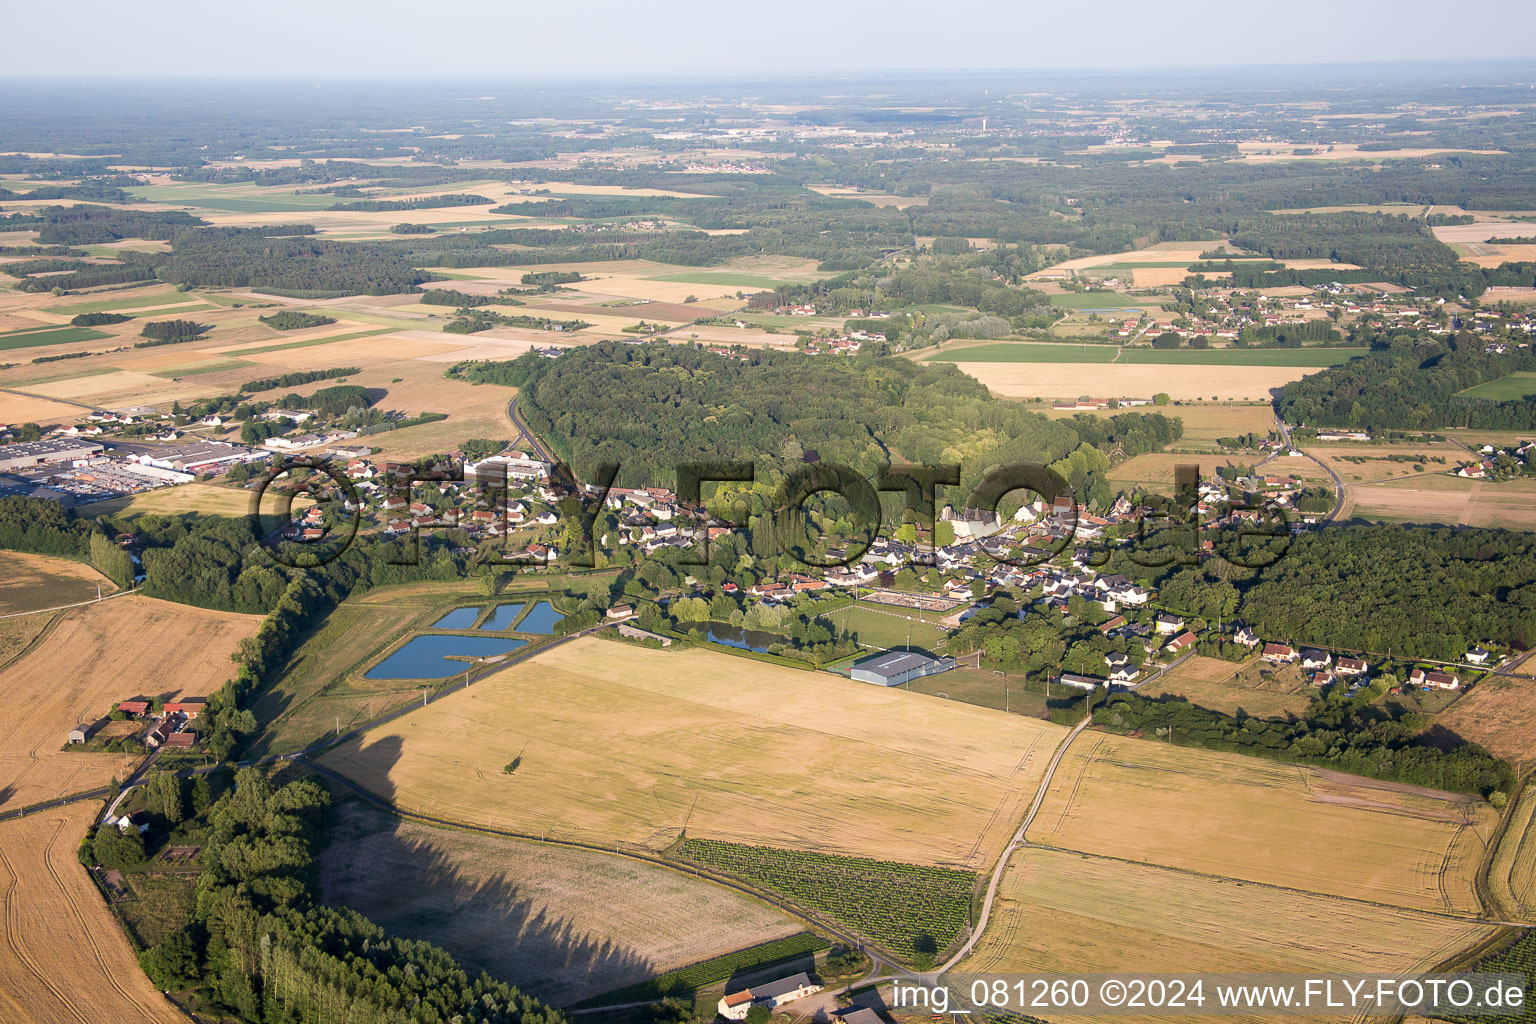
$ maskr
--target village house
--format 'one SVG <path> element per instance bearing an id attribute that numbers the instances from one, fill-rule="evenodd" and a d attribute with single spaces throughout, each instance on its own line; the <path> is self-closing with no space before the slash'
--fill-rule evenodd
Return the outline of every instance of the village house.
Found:
<path id="1" fill-rule="evenodd" d="M 1341 656 L 1335 668 L 1336 673 L 1341 676 L 1360 676 L 1365 674 L 1369 667 L 1367 662 L 1362 659 L 1346 657 Z"/>
<path id="2" fill-rule="evenodd" d="M 1423 687 L 1450 690 L 1458 689 L 1461 685 L 1458 674 L 1438 671 L 1428 671 L 1421 668 L 1415 668 L 1410 673 L 1408 680 L 1411 685 Z"/>
<path id="3" fill-rule="evenodd" d="M 1289 664 L 1297 660 L 1299 656 L 1293 648 L 1286 644 L 1266 643 L 1262 653 L 1262 659 L 1273 664 Z"/>
<path id="4" fill-rule="evenodd" d="M 1164 649 L 1170 653 L 1177 654 L 1182 652 L 1191 647 L 1196 641 L 1196 635 L 1190 631 L 1186 631 L 1168 642 Z"/>
<path id="5" fill-rule="evenodd" d="M 1155 619 L 1155 629 L 1160 634 L 1173 634 L 1183 629 L 1185 625 L 1184 620 L 1178 615 L 1159 612 Z"/>
<path id="6" fill-rule="evenodd" d="M 1332 656 L 1324 651 L 1313 649 L 1307 649 L 1302 652 L 1302 669 L 1307 670 L 1317 670 L 1324 669 L 1330 666 L 1332 662 Z"/>

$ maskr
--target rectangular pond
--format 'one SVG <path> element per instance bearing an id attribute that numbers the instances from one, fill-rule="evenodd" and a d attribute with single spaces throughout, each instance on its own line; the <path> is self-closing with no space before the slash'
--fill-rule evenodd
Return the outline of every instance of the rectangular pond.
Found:
<path id="1" fill-rule="evenodd" d="M 432 624 L 432 628 L 445 629 L 466 630 L 471 628 L 478 617 L 482 609 L 477 607 L 462 607 L 454 609 Z"/>
<path id="2" fill-rule="evenodd" d="M 511 628 L 518 615 L 525 606 L 523 602 L 496 605 L 494 613 L 478 628 L 488 631 L 504 631 Z"/>
<path id="3" fill-rule="evenodd" d="M 470 667 L 467 662 L 450 658 L 485 658 L 507 653 L 527 644 L 525 639 L 424 634 L 416 637 L 367 672 L 364 678 L 380 680 L 421 679 L 444 679 L 461 673 Z"/>
<path id="4" fill-rule="evenodd" d="M 529 611 L 517 628 L 519 632 L 542 634 L 552 633 L 555 625 L 564 618 L 564 614 L 555 609 L 549 601 L 541 600 Z"/>

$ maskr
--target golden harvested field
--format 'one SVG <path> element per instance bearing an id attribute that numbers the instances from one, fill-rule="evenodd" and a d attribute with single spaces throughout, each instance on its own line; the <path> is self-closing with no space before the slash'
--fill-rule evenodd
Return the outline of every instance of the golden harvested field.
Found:
<path id="1" fill-rule="evenodd" d="M 76 857 L 78 843 L 91 823 L 96 804 L 77 804 L 0 824 L 0 901 L 3 905 L 4 944 L 0 948 L 0 1016 L 9 1024 L 94 1024 L 109 1021 L 125 1024 L 185 1024 L 186 1018 L 146 979 L 122 930 Z"/>
<path id="2" fill-rule="evenodd" d="M 117 586 L 89 565 L 71 560 L 11 551 L 0 551 L 0 615 L 54 607 L 95 599 L 98 595 L 116 593 Z"/>
<path id="3" fill-rule="evenodd" d="M 963 362 L 955 365 L 984 384 L 997 396 L 1017 398 L 1076 398 L 1087 393 L 1149 397 L 1156 392 L 1167 392 L 1173 399 L 1258 401 L 1271 399 L 1271 391 L 1317 370 L 1304 367 L 1134 364 L 1086 364 L 1011 362 Z"/>
<path id="4" fill-rule="evenodd" d="M 1380 520 L 1531 530 L 1536 529 L 1536 481 L 1518 479 L 1498 483 L 1474 480 L 1447 475 L 1435 475 L 1417 479 L 1352 486 L 1349 492 L 1354 501 L 1354 516 Z"/>
<path id="5" fill-rule="evenodd" d="M 957 972 L 1168 973 L 1238 972 L 1415 973 L 1494 933 L 1495 928 L 1411 911 L 1192 876 L 1160 868 L 1028 848 L 1015 854 L 1001 882 L 990 925 L 972 955 L 955 968 Z M 1152 1018 L 1159 1021 L 1187 1019 L 1172 1015 Z M 1139 1019 L 1116 1016 L 1104 1020 Z"/>
<path id="6" fill-rule="evenodd" d="M 1161 493 L 1171 494 L 1174 488 L 1176 467 L 1188 465 L 1198 466 L 1202 477 L 1210 476 L 1217 467 L 1242 463 L 1250 464 L 1257 459 L 1240 455 L 1186 454 L 1155 452 L 1136 456 L 1111 468 L 1107 478 L 1117 485 L 1143 487 Z"/>
<path id="7" fill-rule="evenodd" d="M 1536 759 L 1536 679 L 1519 676 L 1496 676 L 1490 675 L 1474 686 L 1437 718 L 1435 724 L 1483 746 L 1496 755 L 1522 767 L 1530 766 Z M 1529 671 L 1532 663 L 1526 662 L 1520 671 Z"/>
<path id="8" fill-rule="evenodd" d="M 81 511 L 81 515 L 110 515 L 131 518 L 147 514 L 181 515 L 189 513 L 240 518 L 249 514 L 253 492 L 236 487 L 193 482 L 188 484 L 161 488 L 85 506 Z"/>
<path id="9" fill-rule="evenodd" d="M 0 405 L 7 422 L 35 422 L 44 427 L 74 423 L 87 411 L 77 406 L 44 397 L 27 394 L 18 394 L 12 391 L 0 392 Z"/>
<path id="10" fill-rule="evenodd" d="M 1154 697 L 1165 693 L 1180 696 L 1199 706 L 1229 714 L 1242 710 L 1253 717 L 1281 717 L 1288 714 L 1298 714 L 1306 708 L 1315 690 L 1301 679 L 1299 672 L 1292 671 L 1278 674 L 1261 674 L 1259 665 L 1255 660 L 1242 665 L 1197 655 L 1142 688 L 1141 692 Z"/>
<path id="11" fill-rule="evenodd" d="M 588 637 L 529 660 L 324 755 L 323 763 L 410 810 L 537 835 L 664 848 L 687 826 L 688 835 L 975 869 L 991 863 L 1019 820 L 1064 729 L 1043 722 L 698 649 L 667 651 L 626 648 L 621 658 L 608 641 Z M 502 766 L 521 755 L 516 774 L 503 775 Z"/>
<path id="12" fill-rule="evenodd" d="M 22 615 L 0 619 L 0 670 L 18 655 L 42 633 L 59 613 L 49 613 Z"/>
<path id="13" fill-rule="evenodd" d="M 686 965 L 800 931 L 803 925 L 739 893 L 668 869 L 614 855 L 549 846 L 497 836 L 436 828 L 397 819 L 353 797 L 337 806 L 331 839 L 320 860 L 320 879 L 325 902 L 353 907 L 393 933 L 441 945 L 473 971 L 484 970 L 536 997 L 564 1005 Z"/>
<path id="14" fill-rule="evenodd" d="M 1200 253 L 1216 246 L 1214 242 L 1165 242 L 1128 252 L 1106 254 L 1083 257 L 1056 264 L 1031 276 L 1055 275 L 1065 271 L 1085 270 L 1110 265 L 1128 264 L 1185 261 L 1191 263 L 1199 261 Z M 1187 275 L 1187 270 L 1178 268 L 1179 280 Z M 1157 269 L 1170 269 L 1149 267 L 1144 270 L 1136 270 L 1137 274 Z"/>
<path id="15" fill-rule="evenodd" d="M 1308 446 L 1307 450 L 1333 468 L 1346 485 L 1358 483 L 1375 483 L 1408 477 L 1426 479 L 1433 474 L 1453 468 L 1467 457 L 1461 448 L 1453 444 L 1428 442 L 1385 445 L 1373 444 L 1319 442 Z M 1393 460 L 1388 457 L 1420 456 L 1428 457 L 1423 471 L 1415 471 L 1413 463 Z M 1433 458 L 1441 458 L 1444 462 L 1434 462 Z"/>
<path id="16" fill-rule="evenodd" d="M 1027 838 L 1041 844 L 1233 878 L 1420 909 L 1472 914 L 1481 910 L 1472 881 L 1496 815 L 1484 802 L 1475 799 L 1248 757 L 1090 732 L 1073 744 L 1063 761 Z"/>
<path id="17" fill-rule="evenodd" d="M 1491 862 L 1488 879 L 1493 895 L 1507 913 L 1518 915 L 1517 919 L 1536 924 L 1536 787 L 1528 784 L 1510 815 L 1506 832 Z"/>
<path id="18" fill-rule="evenodd" d="M 140 759 L 136 754 L 66 752 L 62 750 L 69 730 L 79 722 L 103 719 L 118 701 L 138 695 L 209 695 L 234 673 L 229 657 L 241 640 L 254 634 L 261 617 L 204 610 L 129 594 L 65 612 L 35 647 L 0 671 L 0 688 L 11 700 L 12 711 L 0 725 L 0 806 L 18 806 L 97 787 L 126 772 Z"/>

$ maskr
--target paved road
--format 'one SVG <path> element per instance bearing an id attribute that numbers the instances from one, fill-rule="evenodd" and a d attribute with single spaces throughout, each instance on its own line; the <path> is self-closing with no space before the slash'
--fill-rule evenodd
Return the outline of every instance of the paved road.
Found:
<path id="1" fill-rule="evenodd" d="M 507 410 L 508 417 L 527 442 L 528 446 L 539 459 L 546 462 L 553 463 L 555 459 L 534 434 L 524 421 L 517 415 L 517 406 L 518 398 L 514 397 L 510 400 Z"/>
<path id="2" fill-rule="evenodd" d="M 1321 525 L 1330 522 L 1341 512 L 1345 502 L 1345 486 L 1342 480 L 1331 467 L 1311 453 L 1293 446 L 1290 437 L 1290 427 L 1276 415 L 1276 423 L 1283 442 L 1287 448 L 1301 452 L 1303 456 L 1315 462 L 1326 472 L 1333 482 L 1335 491 L 1335 505 L 1320 521 Z M 1275 457 L 1274 453 L 1268 458 L 1262 461 L 1260 465 Z"/>
<path id="3" fill-rule="evenodd" d="M 1009 844 L 999 857 L 990 879 L 981 914 L 970 936 L 962 947 L 934 973 L 941 974 L 951 970 L 970 953 L 985 931 L 1000 882 L 1009 860 L 1015 851 L 1030 845 L 1024 836 L 1042 805 L 1056 770 L 1070 745 L 1091 722 L 1091 714 L 1079 722 L 1064 739 L 1053 754 L 1028 811 Z"/>

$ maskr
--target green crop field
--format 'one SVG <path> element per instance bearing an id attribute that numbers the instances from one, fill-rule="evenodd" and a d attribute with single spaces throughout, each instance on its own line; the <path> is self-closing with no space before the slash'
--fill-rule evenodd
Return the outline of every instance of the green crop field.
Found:
<path id="1" fill-rule="evenodd" d="M 1192 349 L 1166 350 L 1144 347 L 1119 349 L 1107 344 L 1070 345 L 1020 342 L 977 345 L 949 350 L 931 357 L 931 361 L 970 362 L 1112 363 L 1143 365 L 1185 365 L 1323 367 L 1337 365 L 1367 352 L 1362 348 L 1310 348 L 1296 349 L 1262 348 L 1196 350 Z"/>
<path id="2" fill-rule="evenodd" d="M 89 312 L 100 312 L 126 310 L 136 310 L 152 307 L 158 308 L 181 303 L 204 302 L 200 296 L 175 292 L 160 292 L 151 294 L 141 294 L 117 299 L 44 307 L 45 312 L 68 316 Z"/>
<path id="3" fill-rule="evenodd" d="M 189 364 L 163 369 L 149 371 L 152 375 L 168 379 L 209 374 L 228 371 L 256 365 L 252 362 L 238 359 L 222 359 Z"/>
<path id="4" fill-rule="evenodd" d="M 109 337 L 106 333 L 89 328 L 79 327 L 46 327 L 42 328 L 31 328 L 0 334 L 0 350 L 7 350 L 94 340 Z"/>
<path id="5" fill-rule="evenodd" d="M 188 185 L 153 185 L 132 187 L 125 190 L 143 201 L 188 206 L 224 212 L 248 212 L 252 213 L 323 210 L 339 201 L 331 195 L 300 195 L 290 192 L 277 192 L 254 194 L 242 191 L 231 191 L 228 187 Z"/>
<path id="6" fill-rule="evenodd" d="M 257 346 L 230 351 L 224 354 L 234 357 L 342 342 L 391 333 L 391 329 L 377 329 L 297 341 Z"/>
<path id="7" fill-rule="evenodd" d="M 1536 1020 L 1536 929 L 1526 929 L 1517 941 L 1498 952 L 1490 955 L 1479 961 L 1472 969 L 1478 972 L 1524 975 L 1525 981 L 1525 996 L 1522 1013 L 1517 1014 L 1511 1013 L 1504 1016 L 1504 1020 L 1531 1022 Z M 1488 1019 L 1474 1016 L 1462 1017 L 1446 1015 L 1449 1020 L 1474 1022 Z"/>
<path id="8" fill-rule="evenodd" d="M 1529 395 L 1536 395 L 1536 372 L 1526 371 L 1517 371 L 1494 380 L 1485 382 L 1460 392 L 1462 396 L 1497 401 L 1517 401 Z"/>
<path id="9" fill-rule="evenodd" d="M 969 871 L 690 838 L 673 850 L 674 857 L 734 876 L 778 894 L 810 910 L 825 913 L 920 969 L 926 969 L 961 935 L 968 923 L 978 876 Z"/>
<path id="10" fill-rule="evenodd" d="M 702 987 L 727 980 L 738 974 L 827 949 L 831 944 L 809 931 L 797 934 L 737 951 L 677 970 L 582 1001 L 570 1008 L 575 1009 L 592 1006 L 658 1001 L 664 998 L 684 996 Z"/>

